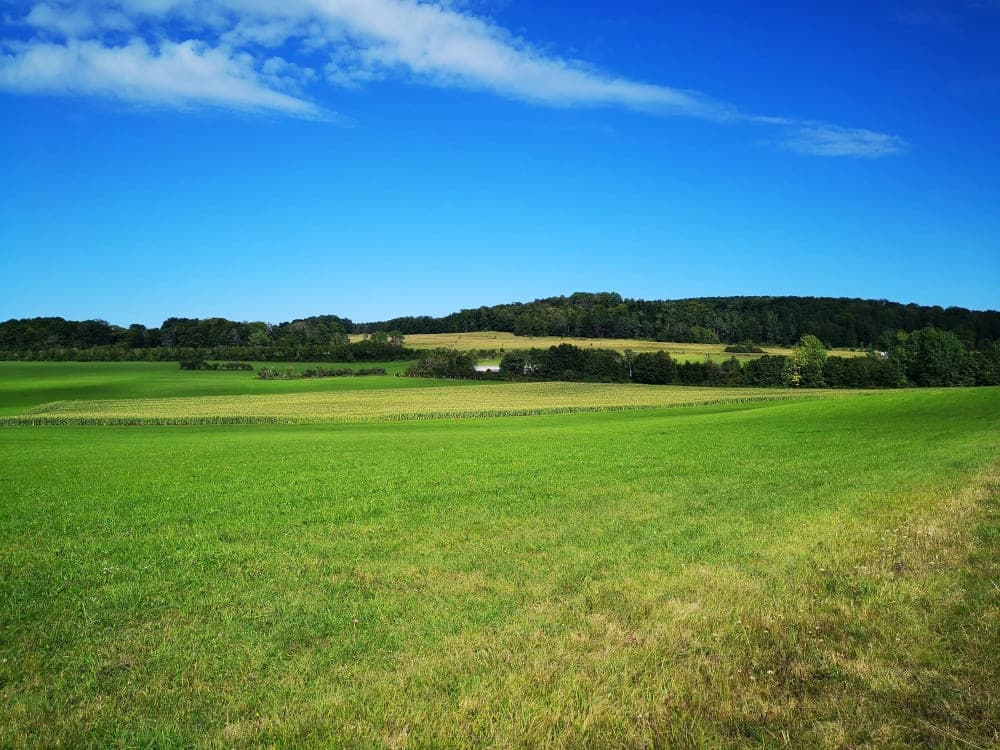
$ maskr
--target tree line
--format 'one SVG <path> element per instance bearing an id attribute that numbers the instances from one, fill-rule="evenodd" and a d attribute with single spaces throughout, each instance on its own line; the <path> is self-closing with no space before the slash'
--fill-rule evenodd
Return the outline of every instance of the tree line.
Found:
<path id="1" fill-rule="evenodd" d="M 639 353 L 579 347 L 566 343 L 556 346 L 508 352 L 501 359 L 499 376 L 475 372 L 476 359 L 471 353 L 442 349 L 426 352 L 406 371 L 407 376 L 475 379 L 540 380 L 608 382 L 629 382 L 654 385 L 672 385 L 831 388 L 891 388 L 915 386 L 977 386 L 1000 385 L 1000 341 L 983 351 L 969 351 L 954 333 L 929 327 L 912 333 L 898 332 L 890 352 L 872 351 L 861 357 L 829 356 L 821 341 L 813 335 L 802 336 L 789 357 L 768 355 L 742 362 L 734 356 L 725 361 L 677 362 L 667 352 Z"/>
<path id="2" fill-rule="evenodd" d="M 352 343 L 344 329 L 351 321 L 333 316 L 323 316 L 267 327 L 261 323 L 237 323 L 219 318 L 201 320 L 170 318 L 161 328 L 151 329 L 137 325 L 125 329 L 99 321 L 69 321 L 59 318 L 39 318 L 0 322 L 0 359 L 52 361 L 181 361 L 242 360 L 272 362 L 363 362 L 411 360 L 417 352 L 405 347 L 402 335 L 397 332 L 376 331 Z"/>
<path id="3" fill-rule="evenodd" d="M 874 300 L 803 297 L 725 297 L 664 301 L 626 299 L 615 293 L 580 293 L 519 303 L 467 309 L 442 317 L 403 317 L 377 323 L 356 324 L 348 318 L 332 315 L 314 316 L 276 324 L 234 321 L 223 318 L 168 318 L 158 327 L 112 325 L 103 320 L 71 321 L 56 317 L 9 320 L 0 324 L 0 359 L 179 359 L 178 351 L 188 358 L 240 359 L 297 361 L 403 359 L 400 348 L 405 334 L 454 333 L 494 330 L 522 335 L 598 338 L 607 337 L 695 343 L 725 343 L 735 346 L 792 345 L 806 335 L 815 335 L 825 346 L 885 350 L 895 347 L 897 332 L 911 333 L 929 327 L 953 333 L 967 350 L 986 350 L 1000 339 L 1000 312 L 922 306 Z M 370 339 L 352 344 L 347 337 L 352 333 L 370 334 Z"/>
<path id="4" fill-rule="evenodd" d="M 348 334 L 356 327 L 349 319 L 331 315 L 324 315 L 274 325 L 261 322 L 239 322 L 221 318 L 194 319 L 170 317 L 159 327 L 149 328 L 138 323 L 125 327 L 113 325 L 102 320 L 71 321 L 56 317 L 9 320 L 0 324 L 0 351 L 23 351 L 42 349 L 84 349 L 100 347 L 112 347 L 125 350 L 171 348 L 201 349 L 223 347 L 243 347 L 257 349 L 280 348 L 289 349 L 305 346 L 338 348 L 348 345 Z"/>

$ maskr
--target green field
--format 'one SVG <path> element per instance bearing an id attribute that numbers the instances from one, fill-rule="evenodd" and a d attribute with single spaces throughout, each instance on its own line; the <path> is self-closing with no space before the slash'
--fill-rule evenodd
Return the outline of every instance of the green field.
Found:
<path id="1" fill-rule="evenodd" d="M 310 367 L 321 366 L 332 368 L 385 368 L 387 376 L 374 376 L 277 381 L 258 380 L 253 372 L 241 371 L 180 371 L 177 362 L 132 362 L 128 363 L 80 362 L 0 362 L 0 416 L 14 414 L 45 403 L 64 400 L 215 396 L 321 392 L 342 390 L 379 389 L 454 385 L 452 381 L 420 381 L 394 376 L 406 369 L 408 362 L 315 364 L 311 363 L 256 363 L 257 368 L 266 367 L 283 371 L 289 367 L 298 372 Z"/>
<path id="2" fill-rule="evenodd" d="M 15 414 L 56 400 L 48 413 L 156 416 L 156 411 L 276 414 L 293 402 L 304 419 L 332 419 L 351 409 L 353 423 L 140 426 L 10 426 L 0 435 L 0 747 L 184 747 L 992 747 L 1000 738 L 1000 550 L 1000 390 L 993 388 L 852 393 L 747 403 L 716 389 L 652 388 L 558 384 L 420 387 L 427 381 L 383 377 L 418 389 L 369 388 L 367 378 L 277 382 L 254 381 L 247 373 L 189 373 L 144 365 L 3 365 L 0 370 L 0 413 Z M 611 408 L 616 398 L 636 410 L 382 422 L 384 405 L 417 404 L 412 414 L 431 415 L 445 403 L 500 410 L 561 399 L 575 407 Z M 658 394 L 659 402 L 635 404 L 631 388 Z M 710 389 L 725 403 L 669 409 L 702 400 Z"/>

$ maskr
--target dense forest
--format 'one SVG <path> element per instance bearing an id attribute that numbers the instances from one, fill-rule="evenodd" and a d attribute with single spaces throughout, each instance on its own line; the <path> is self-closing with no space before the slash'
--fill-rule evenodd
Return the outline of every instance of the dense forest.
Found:
<path id="1" fill-rule="evenodd" d="M 406 317 L 358 326 L 357 330 L 398 330 L 404 334 L 491 331 L 511 332 L 519 335 L 626 338 L 699 343 L 736 343 L 749 341 L 790 347 L 805 334 L 815 335 L 828 347 L 887 349 L 889 340 L 898 331 L 910 332 L 930 326 L 955 333 L 969 349 L 983 349 L 1000 339 L 1000 311 L 977 312 L 957 307 L 941 308 L 874 300 L 802 297 L 729 297 L 660 301 L 626 299 L 615 293 L 577 293 L 571 295 L 465 310 L 441 318 Z"/>
<path id="2" fill-rule="evenodd" d="M 122 327 L 101 320 L 69 321 L 58 317 L 11 320 L 0 323 L 0 358 L 77 359 L 237 359 L 302 361 L 400 359 L 410 355 L 399 345 L 404 334 L 447 333 L 494 330 L 526 335 L 629 338 L 700 343 L 752 343 L 792 346 L 804 335 L 813 334 L 826 346 L 889 350 L 898 331 L 911 332 L 929 327 L 952 333 L 970 350 L 985 350 L 1000 339 L 1000 312 L 906 305 L 884 301 L 798 297 L 737 297 L 660 301 L 631 300 L 613 293 L 581 293 L 520 303 L 465 310 L 440 318 L 406 317 L 362 325 L 334 315 L 315 316 L 277 324 L 232 321 L 222 318 L 195 319 L 171 317 L 156 329 L 138 324 Z M 352 344 L 347 337 L 352 333 L 371 333 L 368 339 Z"/>

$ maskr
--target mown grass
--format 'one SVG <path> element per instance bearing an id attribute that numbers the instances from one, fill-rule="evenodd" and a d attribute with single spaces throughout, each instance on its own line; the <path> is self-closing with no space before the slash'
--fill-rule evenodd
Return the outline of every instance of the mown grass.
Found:
<path id="1" fill-rule="evenodd" d="M 0 418 L 0 425 L 58 425 L 63 424 L 110 425 L 233 424 L 391 421 L 454 417 L 513 416 L 604 411 L 618 411 L 724 403 L 731 404 L 809 398 L 851 397 L 860 392 L 774 389 L 728 388 L 549 382 L 497 383 L 488 389 L 476 384 L 440 387 L 269 395 L 84 401 L 60 401 L 38 406 L 19 416 Z"/>
<path id="2" fill-rule="evenodd" d="M 679 361 L 703 361 L 707 359 L 723 361 L 735 355 L 724 352 L 725 344 L 700 344 L 605 338 L 585 338 L 542 336 L 532 337 L 503 332 L 471 332 L 451 334 L 413 334 L 405 336 L 405 346 L 417 349 L 445 347 L 464 351 L 498 349 L 510 350 L 537 348 L 547 348 L 564 343 L 570 343 L 582 348 L 606 348 L 618 351 L 631 350 L 637 353 L 646 352 L 666 351 Z M 791 356 L 792 349 L 777 347 L 762 347 L 767 354 Z M 837 356 L 863 356 L 863 353 L 844 350 L 834 350 Z M 736 354 L 739 360 L 754 359 L 760 355 Z M 351 340 L 359 340 L 364 336 L 356 335 Z"/>
<path id="3" fill-rule="evenodd" d="M 48 402 L 63 400 L 78 400 L 300 393 L 454 385 L 452 380 L 417 380 L 393 376 L 406 369 L 407 362 L 344 364 L 324 365 L 331 368 L 348 366 L 382 367 L 387 370 L 387 376 L 372 376 L 283 381 L 266 381 L 257 379 L 254 373 L 234 371 L 182 371 L 176 362 L 146 363 L 0 362 L 0 416 L 14 414 Z M 315 365 L 311 363 L 257 363 L 257 367 L 302 370 Z"/>
<path id="4" fill-rule="evenodd" d="M 0 746 L 409 747 L 990 747 L 998 741 L 998 527 L 1000 396 L 997 389 L 886 392 L 867 397 L 637 412 L 355 425 L 0 429 Z"/>

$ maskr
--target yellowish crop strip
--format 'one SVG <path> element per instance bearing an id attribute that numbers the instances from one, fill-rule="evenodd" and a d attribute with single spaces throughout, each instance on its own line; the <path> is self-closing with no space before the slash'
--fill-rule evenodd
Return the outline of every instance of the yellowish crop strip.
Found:
<path id="1" fill-rule="evenodd" d="M 0 421 L 0 425 L 50 425 L 67 424 L 130 425 L 352 422 L 532 415 L 604 411 L 619 411 L 715 404 L 730 404 L 849 395 L 856 392 L 805 391 L 641 386 L 636 385 L 546 382 L 505 384 L 490 387 L 472 386 L 291 394 L 53 402 Z"/>
<path id="2" fill-rule="evenodd" d="M 537 348 L 545 349 L 565 343 L 587 349 L 604 348 L 620 351 L 630 350 L 637 353 L 663 351 L 680 360 L 700 361 L 706 358 L 724 360 L 733 355 L 725 352 L 725 344 L 706 344 L 608 338 L 589 338 L 546 336 L 517 336 L 511 332 L 484 332 L 429 334 L 412 334 L 405 336 L 404 345 L 412 349 L 451 348 L 465 351 L 474 350 L 513 350 Z M 763 346 L 763 350 L 766 354 L 791 356 L 793 349 L 774 346 Z M 833 350 L 832 354 L 845 357 L 864 356 L 864 352 Z M 739 359 L 753 359 L 760 355 L 739 354 Z M 352 342 L 364 339 L 364 335 L 351 335 Z"/>

